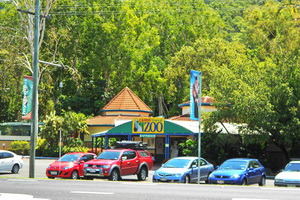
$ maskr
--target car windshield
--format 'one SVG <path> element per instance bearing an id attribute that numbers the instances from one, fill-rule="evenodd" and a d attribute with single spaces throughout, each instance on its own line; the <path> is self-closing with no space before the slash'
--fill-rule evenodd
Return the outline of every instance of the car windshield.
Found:
<path id="1" fill-rule="evenodd" d="M 101 153 L 97 158 L 98 159 L 102 159 L 117 160 L 120 156 L 121 152 L 109 151 L 105 151 Z"/>
<path id="2" fill-rule="evenodd" d="M 247 166 L 247 162 L 245 161 L 227 161 L 223 163 L 219 168 L 219 169 L 224 170 L 245 170 Z"/>
<path id="3" fill-rule="evenodd" d="M 58 161 L 65 162 L 73 162 L 77 160 L 80 156 L 81 155 L 75 154 L 67 154 L 65 155 L 58 160 Z"/>
<path id="4" fill-rule="evenodd" d="M 190 160 L 184 159 L 171 159 L 173 160 L 169 160 L 163 167 L 164 168 L 186 168 L 190 162 Z"/>
<path id="5" fill-rule="evenodd" d="M 290 163 L 285 167 L 285 171 L 300 171 L 300 163 Z"/>

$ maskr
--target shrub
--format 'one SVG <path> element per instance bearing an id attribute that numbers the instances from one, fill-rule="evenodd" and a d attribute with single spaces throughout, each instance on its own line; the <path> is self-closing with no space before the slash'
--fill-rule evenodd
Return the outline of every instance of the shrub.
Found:
<path id="1" fill-rule="evenodd" d="M 13 141 L 11 144 L 11 149 L 9 149 L 17 154 L 24 155 L 29 155 L 30 146 L 29 142 L 25 141 Z"/>

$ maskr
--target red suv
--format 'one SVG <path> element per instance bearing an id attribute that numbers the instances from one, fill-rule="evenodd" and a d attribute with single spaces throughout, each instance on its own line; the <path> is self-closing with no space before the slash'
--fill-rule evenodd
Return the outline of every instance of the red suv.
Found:
<path id="1" fill-rule="evenodd" d="M 152 156 L 148 151 L 140 149 L 136 150 L 132 149 L 127 149 L 117 148 L 115 149 L 108 149 L 101 153 L 97 158 L 86 163 L 84 167 L 84 175 L 86 179 L 101 178 L 107 178 L 110 180 L 117 181 L 121 179 L 121 176 L 132 175 L 136 174 L 139 181 L 144 181 L 148 176 L 148 171 L 152 169 L 153 163 Z M 141 144 L 138 142 L 127 142 L 127 147 L 131 145 L 131 144 L 136 145 Z M 123 146 L 126 147 L 126 145 Z"/>
<path id="2" fill-rule="evenodd" d="M 50 164 L 46 170 L 46 174 L 48 178 L 53 179 L 56 177 L 66 178 L 77 179 L 84 176 L 83 172 L 83 168 L 85 163 L 86 162 L 93 159 L 97 157 L 96 154 L 92 153 L 87 153 L 79 152 L 73 153 L 75 152 L 71 153 L 68 153 L 63 156 L 62 157 L 51 164 Z"/>

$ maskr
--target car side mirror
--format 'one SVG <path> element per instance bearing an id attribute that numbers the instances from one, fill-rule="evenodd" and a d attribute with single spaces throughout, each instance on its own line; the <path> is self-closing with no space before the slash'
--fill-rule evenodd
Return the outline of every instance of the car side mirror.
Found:
<path id="1" fill-rule="evenodd" d="M 215 168 L 216 170 L 219 169 L 220 166 L 216 166 Z"/>
<path id="2" fill-rule="evenodd" d="M 197 168 L 197 165 L 192 165 L 191 168 Z"/>
<path id="3" fill-rule="evenodd" d="M 79 163 L 81 164 L 85 162 L 84 160 L 80 160 Z"/>
<path id="4" fill-rule="evenodd" d="M 121 161 L 127 160 L 127 156 L 122 156 L 121 160 L 123 160 Z"/>
<path id="5" fill-rule="evenodd" d="M 251 167 L 247 169 L 250 171 L 254 169 L 255 168 Z"/>

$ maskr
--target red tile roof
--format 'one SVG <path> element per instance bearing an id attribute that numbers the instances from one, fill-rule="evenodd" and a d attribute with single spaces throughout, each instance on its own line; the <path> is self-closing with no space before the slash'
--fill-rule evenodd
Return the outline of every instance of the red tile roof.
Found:
<path id="1" fill-rule="evenodd" d="M 174 116 L 170 118 L 168 118 L 168 120 L 172 120 L 187 121 L 195 121 L 190 119 L 190 114 L 186 114 L 184 115 Z"/>
<path id="2" fill-rule="evenodd" d="M 152 111 L 134 92 L 127 87 L 125 87 L 122 91 L 117 94 L 107 105 L 103 107 L 102 111 L 109 110 L 128 110 L 147 111 Z"/>
<path id="3" fill-rule="evenodd" d="M 91 118 L 87 120 L 88 125 L 115 125 L 115 120 L 130 120 L 135 117 L 138 117 L 136 116 L 130 116 L 120 115 L 116 115 L 114 116 L 96 116 Z"/>
<path id="4" fill-rule="evenodd" d="M 215 103 L 215 101 L 212 97 L 208 96 L 205 96 L 200 99 L 202 100 L 201 103 Z M 184 104 L 189 104 L 190 102 L 191 101 L 187 101 L 182 103 L 179 105 Z"/>

